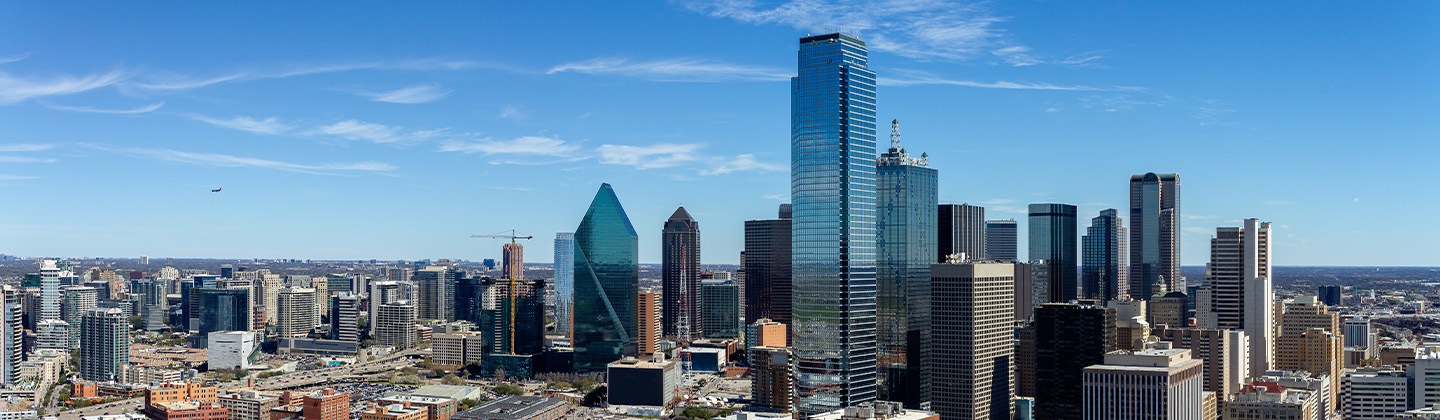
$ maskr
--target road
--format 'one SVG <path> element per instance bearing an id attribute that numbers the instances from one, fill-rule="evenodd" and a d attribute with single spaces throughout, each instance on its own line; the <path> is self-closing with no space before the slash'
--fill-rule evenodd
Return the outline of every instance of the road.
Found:
<path id="1" fill-rule="evenodd" d="M 362 375 L 401 369 L 414 366 L 414 362 L 410 361 L 407 356 L 417 353 L 418 349 L 413 349 L 408 351 L 395 354 L 382 359 L 358 364 L 325 368 L 296 372 L 256 381 L 255 388 L 259 390 L 275 390 L 297 388 L 320 384 L 333 380 L 355 375 Z"/>
<path id="2" fill-rule="evenodd" d="M 125 400 L 73 410 L 66 411 L 58 414 L 59 420 L 78 420 L 83 416 L 113 415 L 134 412 L 142 408 L 143 402 L 143 398 L 134 398 Z"/>

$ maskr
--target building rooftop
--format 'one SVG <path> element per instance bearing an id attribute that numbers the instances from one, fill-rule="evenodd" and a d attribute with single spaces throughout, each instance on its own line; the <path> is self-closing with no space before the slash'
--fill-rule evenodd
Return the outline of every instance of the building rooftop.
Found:
<path id="1" fill-rule="evenodd" d="M 374 405 L 364 410 L 364 413 L 371 414 L 405 415 L 427 410 L 427 408 L 420 406 L 408 406 L 404 404 L 390 404 L 388 405 Z"/>
<path id="2" fill-rule="evenodd" d="M 451 398 L 436 397 L 416 395 L 395 395 L 381 398 L 377 401 L 390 402 L 406 402 L 432 405 L 445 403 L 458 400 Z"/>
<path id="3" fill-rule="evenodd" d="M 463 400 L 469 398 L 475 398 L 486 394 L 485 390 L 479 387 L 469 386 L 439 385 L 427 385 L 419 388 L 411 392 L 411 395 L 432 397 L 447 398 L 459 400 Z"/>
<path id="4" fill-rule="evenodd" d="M 939 414 L 926 411 L 904 409 L 900 403 L 892 402 L 879 401 L 871 403 L 863 403 L 859 406 L 849 407 L 839 410 L 814 415 L 808 418 L 812 420 L 940 420 Z"/>
<path id="5" fill-rule="evenodd" d="M 642 360 L 628 357 L 611 363 L 607 366 L 612 369 L 616 368 L 629 369 L 661 369 L 674 364 L 674 360 L 664 359 L 662 358 L 658 360 Z"/>
<path id="6" fill-rule="evenodd" d="M 488 402 L 480 406 L 455 414 L 451 419 L 456 420 L 517 420 L 528 419 L 536 415 L 566 405 L 565 401 L 560 399 L 535 396 L 508 396 Z"/>

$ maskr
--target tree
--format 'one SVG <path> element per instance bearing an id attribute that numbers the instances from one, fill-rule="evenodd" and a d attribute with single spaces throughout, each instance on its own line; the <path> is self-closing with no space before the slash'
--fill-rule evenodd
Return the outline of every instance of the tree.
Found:
<path id="1" fill-rule="evenodd" d="M 453 374 L 449 374 L 444 376 L 441 380 L 443 384 L 448 385 L 462 385 L 467 384 L 465 380 Z"/>
<path id="2" fill-rule="evenodd" d="M 597 384 L 597 382 L 593 380 L 587 379 L 581 379 L 581 380 L 574 382 L 574 386 L 578 389 L 584 392 L 588 392 L 592 391 Z"/>
<path id="3" fill-rule="evenodd" d="M 465 411 L 480 404 L 475 399 L 471 399 L 467 398 L 460 401 L 458 411 Z"/>
<path id="4" fill-rule="evenodd" d="M 514 385 L 508 384 L 502 384 L 494 387 L 492 391 L 500 395 L 513 395 L 517 396 L 522 395 L 525 393 L 523 389 Z"/>
<path id="5" fill-rule="evenodd" d="M 575 388 L 572 384 L 568 382 L 551 382 L 547 387 L 551 389 L 558 389 L 562 390 Z"/>
<path id="6" fill-rule="evenodd" d="M 589 406 L 595 406 L 604 403 L 607 395 L 607 387 L 603 385 L 599 385 L 587 393 L 583 400 L 583 404 Z"/>

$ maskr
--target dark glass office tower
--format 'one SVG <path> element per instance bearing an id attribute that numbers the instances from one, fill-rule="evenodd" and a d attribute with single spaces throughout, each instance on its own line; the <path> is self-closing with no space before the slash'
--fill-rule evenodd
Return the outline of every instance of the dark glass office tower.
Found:
<path id="1" fill-rule="evenodd" d="M 1116 349 L 1115 309 L 1089 305 L 1050 303 L 1036 308 L 1034 312 L 1036 337 L 1036 405 L 1035 419 L 1082 420 L 1083 396 L 1083 371 L 1085 367 L 1104 363 L 1105 354 Z"/>
<path id="2" fill-rule="evenodd" d="M 249 288 L 198 288 L 191 291 L 197 295 L 199 314 L 199 335 L 205 336 L 212 332 L 225 331 L 249 331 L 253 317 L 251 312 L 250 293 Z"/>
<path id="3" fill-rule="evenodd" d="M 1147 299 L 1152 296 L 1170 291 L 1185 291 L 1184 285 L 1180 281 L 1181 270 L 1180 255 L 1181 226 L 1180 207 L 1180 183 L 1178 174 L 1162 174 L 1148 173 L 1143 175 L 1132 175 L 1130 182 L 1129 273 L 1131 296 L 1137 299 Z"/>
<path id="4" fill-rule="evenodd" d="M 682 206 L 677 209 L 664 224 L 662 232 L 662 335 L 676 338 L 683 342 L 704 336 L 700 294 L 700 232 L 697 223 Z M 682 320 L 686 325 L 681 328 Z"/>
<path id="5" fill-rule="evenodd" d="M 792 319 L 795 339 L 797 410 L 803 414 L 825 412 L 876 400 L 875 250 L 876 232 L 875 162 L 876 118 L 875 74 L 867 68 L 866 42 L 838 33 L 801 38 L 798 56 L 798 76 L 792 79 L 792 242 L 793 280 Z"/>
<path id="6" fill-rule="evenodd" d="M 792 296 L 791 281 L 791 223 L 789 205 L 782 203 L 779 218 L 767 220 L 750 220 L 745 222 L 745 249 L 742 263 L 745 276 L 745 318 L 747 322 L 767 318 L 787 325 L 791 325 L 791 302 Z"/>
<path id="7" fill-rule="evenodd" d="M 497 282 L 494 278 L 487 276 L 468 276 L 460 278 L 456 281 L 454 301 L 454 311 L 457 319 L 469 321 L 478 325 L 481 321 L 481 312 L 484 308 L 484 293 Z"/>
<path id="8" fill-rule="evenodd" d="M 733 282 L 725 280 L 704 280 L 701 285 L 701 296 L 699 300 L 703 302 L 705 310 L 703 337 L 717 339 L 741 339 L 741 330 L 739 308 L 739 286 Z"/>
<path id="9" fill-rule="evenodd" d="M 995 260 L 1018 261 L 1018 223 L 1012 219 L 1005 220 L 991 220 L 985 222 L 985 240 L 986 258 Z"/>
<path id="10" fill-rule="evenodd" d="M 1099 216 L 1091 219 L 1091 223 L 1082 239 L 1082 260 L 1081 279 L 1083 294 L 1085 298 L 1108 300 L 1129 296 L 1129 285 L 1126 277 L 1127 267 L 1125 255 L 1126 249 L 1124 245 L 1126 240 L 1125 230 L 1122 226 L 1122 221 L 1115 209 L 1102 210 Z"/>
<path id="11" fill-rule="evenodd" d="M 929 368 L 931 267 L 937 254 L 937 217 L 938 197 L 938 177 L 936 169 L 928 168 L 928 156 L 913 158 L 901 147 L 898 121 L 892 121 L 891 146 L 877 161 L 876 182 L 877 204 L 876 279 L 878 294 L 876 303 L 877 365 L 877 399 L 901 402 L 907 407 L 917 409 L 929 402 L 931 369 Z M 970 246 L 984 247 L 978 235 Z M 972 220 L 983 227 L 983 215 Z"/>
<path id="12" fill-rule="evenodd" d="M 939 252 L 936 262 L 945 263 L 948 255 L 964 253 L 969 260 L 981 260 L 988 259 L 986 244 L 986 224 L 983 207 L 966 204 L 945 204 L 938 207 L 938 228 Z"/>
<path id="13" fill-rule="evenodd" d="M 516 280 L 516 289 L 511 296 L 508 284 L 503 284 L 497 297 L 498 317 L 496 321 L 498 333 L 501 340 L 495 347 L 496 353 L 513 354 L 538 354 L 543 352 L 545 323 L 544 312 L 544 280 L 527 282 Z"/>
<path id="14" fill-rule="evenodd" d="M 637 356 L 638 344 L 637 325 L 638 273 L 638 237 L 629 219 L 610 185 L 602 184 L 584 218 L 575 232 L 575 263 L 574 364 L 576 373 L 606 372 L 607 364 L 628 356 Z"/>
<path id="15" fill-rule="evenodd" d="M 1029 256 L 1031 260 L 1044 260 L 1048 265 L 1047 269 L 1049 287 L 1048 302 L 1069 302 L 1079 297 L 1078 279 L 1076 207 L 1068 204 L 1029 204 Z"/>

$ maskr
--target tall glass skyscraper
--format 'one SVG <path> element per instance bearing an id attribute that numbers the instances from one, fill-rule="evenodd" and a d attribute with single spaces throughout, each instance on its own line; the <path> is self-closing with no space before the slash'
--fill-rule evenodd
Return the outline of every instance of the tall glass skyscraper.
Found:
<path id="1" fill-rule="evenodd" d="M 686 342 L 703 336 L 703 303 L 700 297 L 700 231 L 697 223 L 682 206 L 678 208 L 663 225 L 662 234 L 662 335 Z M 681 321 L 685 324 L 682 332 Z"/>
<path id="2" fill-rule="evenodd" d="M 1130 294 L 1136 299 L 1142 300 L 1170 291 L 1185 291 L 1185 285 L 1180 280 L 1180 231 L 1181 227 L 1180 208 L 1180 183 L 1178 174 L 1162 174 L 1148 173 L 1143 175 L 1132 175 L 1130 179 L 1130 216 L 1129 249 L 1131 289 Z"/>
<path id="3" fill-rule="evenodd" d="M 1005 220 L 990 220 L 985 222 L 985 240 L 986 258 L 996 260 L 1019 260 L 1017 251 L 1018 225 L 1016 221 L 1012 219 Z"/>
<path id="4" fill-rule="evenodd" d="M 1029 204 L 1029 259 L 1034 260 L 1044 260 L 1047 265 L 1046 270 L 1048 277 L 1048 302 L 1067 303 L 1078 298 L 1078 282 L 1076 206 L 1065 204 Z"/>
<path id="5" fill-rule="evenodd" d="M 937 225 L 943 222 L 936 212 L 944 210 L 938 203 L 938 172 L 928 166 L 928 156 L 913 158 L 901 147 L 898 121 L 892 121 L 891 148 L 877 160 L 876 184 L 877 202 L 876 280 L 878 287 L 876 313 L 878 346 L 877 383 L 879 400 L 902 402 L 906 407 L 918 409 L 929 401 L 930 385 L 929 351 L 930 339 L 931 265 L 942 247 L 939 243 Z M 983 234 L 973 231 L 972 240 L 965 242 L 974 248 L 964 251 L 977 258 L 983 258 Z M 983 212 L 967 220 L 969 228 L 983 228 Z"/>
<path id="6" fill-rule="evenodd" d="M 605 372 L 608 364 L 627 356 L 637 356 L 638 344 L 637 325 L 638 273 L 638 236 L 610 184 L 602 184 L 584 218 L 575 233 L 574 260 L 575 295 L 574 312 L 574 369 L 576 373 Z"/>
<path id="7" fill-rule="evenodd" d="M 557 325 L 557 331 L 567 337 L 571 337 L 571 315 L 573 310 L 574 288 L 574 232 L 558 232 L 554 241 L 554 288 L 556 295 L 555 317 Z"/>
<path id="8" fill-rule="evenodd" d="M 806 414 L 831 411 L 876 399 L 875 160 L 875 74 L 867 68 L 866 42 L 839 33 L 801 38 L 798 56 L 798 76 L 792 79 L 792 262 L 793 276 L 792 317 L 795 338 L 797 410 Z"/>
<path id="9" fill-rule="evenodd" d="M 1082 257 L 1081 280 L 1084 297 L 1108 300 L 1129 296 L 1129 285 L 1126 274 L 1128 269 L 1126 262 L 1125 230 L 1122 226 L 1122 220 L 1115 209 L 1101 210 L 1099 216 L 1091 219 L 1091 223 L 1082 239 Z"/>

